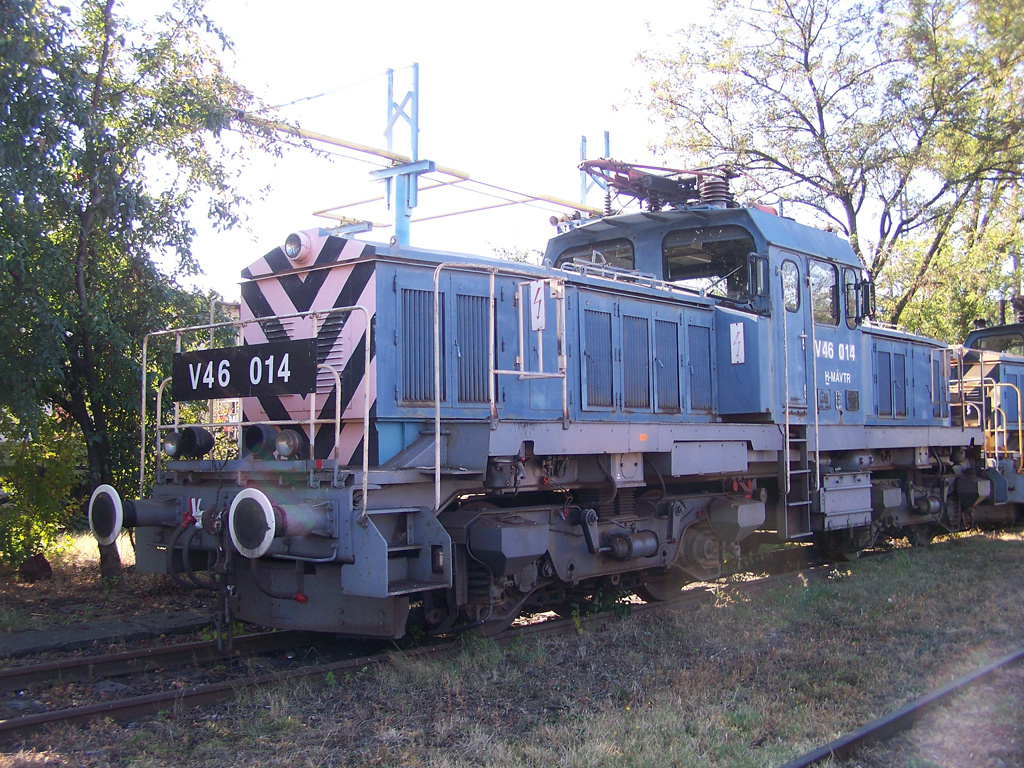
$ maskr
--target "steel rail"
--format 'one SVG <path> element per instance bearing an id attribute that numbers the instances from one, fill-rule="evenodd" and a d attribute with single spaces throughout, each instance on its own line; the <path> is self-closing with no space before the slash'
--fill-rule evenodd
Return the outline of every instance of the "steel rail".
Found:
<path id="1" fill-rule="evenodd" d="M 98 703 L 0 721 L 0 739 L 56 723 L 79 724 L 104 716 L 117 720 L 127 720 L 185 707 L 199 707 L 235 697 L 240 690 L 267 685 L 274 685 L 294 679 L 324 677 L 333 672 L 382 662 L 389 658 L 390 654 L 378 654 L 374 656 L 351 659 L 325 665 L 319 665 L 225 681 L 117 700 Z"/>
<path id="2" fill-rule="evenodd" d="M 325 664 L 316 665 L 196 686 L 30 715 L 0 721 L 0 740 L 56 723 L 77 724 L 103 717 L 123 721 L 187 707 L 198 707 L 234 698 L 241 690 L 269 686 L 302 679 L 322 679 L 332 674 L 352 669 L 388 663 L 395 654 L 387 652 Z M 552 636 L 577 633 L 585 626 L 595 626 L 618 618 L 614 610 L 568 619 L 551 619 L 536 624 L 515 626 L 489 638 L 500 645 L 506 645 L 526 637 Z M 631 612 L 639 614 L 690 607 L 707 598 L 707 590 L 695 590 L 691 594 L 670 602 L 631 606 Z M 457 652 L 463 645 L 449 641 L 422 648 L 406 651 L 407 655 L 424 660 L 438 658 Z M 291 633 L 263 633 L 278 636 Z"/>
<path id="3" fill-rule="evenodd" d="M 163 711 L 202 706 L 234 698 L 243 689 L 275 685 L 299 679 L 321 679 L 341 671 L 388 663 L 395 654 L 386 652 L 319 665 L 308 666 L 180 689 L 25 716 L 0 721 L 0 740 L 56 723 L 83 723 L 101 717 L 122 721 L 156 714 Z M 518 624 L 492 636 L 490 640 L 502 646 L 530 637 L 542 637 L 577 634 L 584 628 L 602 628 L 611 622 L 622 620 L 621 608 L 570 618 L 549 619 L 531 624 Z M 723 584 L 691 590 L 670 601 L 630 604 L 628 610 L 630 616 L 682 610 L 708 602 Z M 439 658 L 458 652 L 463 645 L 452 641 L 460 637 L 460 633 L 445 641 L 431 646 L 404 651 L 407 655 L 423 660 Z M 753 589 L 793 575 L 787 572 L 724 586 L 735 589 Z M 809 575 L 824 575 L 828 569 L 812 566 L 803 571 Z M 260 635 L 294 636 L 291 632 L 273 632 Z"/>
<path id="4" fill-rule="evenodd" d="M 935 691 L 906 704 L 893 712 L 851 733 L 837 739 L 785 764 L 779 768 L 806 768 L 833 757 L 841 759 L 847 757 L 855 750 L 871 742 L 883 739 L 908 728 L 926 713 L 943 703 L 962 690 L 984 681 L 1001 669 L 1024 660 L 1024 647 L 979 669 L 972 673 Z"/>
<path id="5" fill-rule="evenodd" d="M 162 667 L 229 658 L 218 652 L 215 641 L 201 641 L 169 646 L 140 649 L 124 652 L 64 659 L 50 662 L 0 669 L 0 691 L 18 691 L 41 683 L 76 681 L 129 675 L 153 670 Z M 280 631 L 244 635 L 235 639 L 235 651 L 256 652 L 286 649 L 302 642 L 303 633 L 295 631 Z"/>

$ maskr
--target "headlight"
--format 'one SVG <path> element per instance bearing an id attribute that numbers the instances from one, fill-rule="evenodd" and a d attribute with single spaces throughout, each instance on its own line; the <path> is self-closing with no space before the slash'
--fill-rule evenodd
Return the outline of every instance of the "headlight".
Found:
<path id="1" fill-rule="evenodd" d="M 305 448 L 306 442 L 303 435 L 292 429 L 283 429 L 277 435 L 275 439 L 275 447 L 280 459 L 299 459 L 304 458 Z"/>
<path id="2" fill-rule="evenodd" d="M 277 427 L 263 424 L 253 424 L 246 428 L 244 435 L 244 444 L 246 448 L 254 457 L 263 459 L 270 458 L 276 448 L 275 439 L 278 433 Z"/>
<path id="3" fill-rule="evenodd" d="M 161 447 L 165 455 L 169 458 L 177 458 L 180 452 L 181 435 L 177 431 L 166 433 L 161 443 Z"/>
<path id="4" fill-rule="evenodd" d="M 181 434 L 180 451 L 181 455 L 190 458 L 200 458 L 204 456 L 212 450 L 214 445 L 214 439 L 212 434 L 205 429 L 193 426 L 185 428 Z"/>
<path id="5" fill-rule="evenodd" d="M 211 451 L 214 445 L 214 439 L 211 433 L 201 427 L 188 427 L 181 431 L 167 432 L 161 443 L 161 447 L 165 455 L 170 459 L 183 458 L 201 458 Z"/>
<path id="6" fill-rule="evenodd" d="M 309 236 L 302 232 L 297 232 L 289 235 L 286 239 L 283 248 L 285 254 L 289 260 L 295 264 L 303 264 L 307 262 L 312 255 L 312 246 Z"/>

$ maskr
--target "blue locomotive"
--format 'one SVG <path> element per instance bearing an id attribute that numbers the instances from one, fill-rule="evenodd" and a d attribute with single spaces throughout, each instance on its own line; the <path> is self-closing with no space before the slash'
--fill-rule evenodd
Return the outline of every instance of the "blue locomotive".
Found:
<path id="1" fill-rule="evenodd" d="M 136 530 L 137 567 L 218 594 L 221 620 L 234 617 L 263 625 L 397 639 L 413 620 L 429 631 L 504 629 L 521 611 L 558 608 L 606 590 L 631 590 L 653 601 L 672 598 L 686 581 L 717 577 L 725 562 L 768 542 L 811 540 L 830 551 L 853 553 L 888 536 L 927 540 L 934 532 L 962 530 L 975 520 L 1013 515 L 1020 459 L 1019 390 L 1024 363 L 1001 351 L 959 349 L 872 323 L 873 289 L 848 243 L 837 236 L 734 201 L 724 172 L 663 172 L 600 160 L 590 165 L 614 189 L 644 202 L 639 212 L 560 221 L 540 266 L 359 241 L 315 230 L 297 233 L 244 271 L 238 322 L 156 333 L 146 344 L 171 338 L 177 347 L 172 378 L 143 384 L 142 405 L 158 403 L 143 427 L 142 477 L 149 498 L 128 499 L 104 485 L 90 499 L 90 524 L 99 541 L 111 542 L 125 526 Z M 227 326 L 239 336 L 234 346 L 208 343 Z"/>

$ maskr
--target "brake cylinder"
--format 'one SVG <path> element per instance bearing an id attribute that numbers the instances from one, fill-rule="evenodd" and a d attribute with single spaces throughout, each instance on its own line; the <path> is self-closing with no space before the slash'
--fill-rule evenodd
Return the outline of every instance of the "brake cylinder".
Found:
<path id="1" fill-rule="evenodd" d="M 624 561 L 657 555 L 660 542 L 657 535 L 651 531 L 641 531 L 627 535 L 619 534 L 614 535 L 609 539 L 610 555 L 615 559 Z"/>

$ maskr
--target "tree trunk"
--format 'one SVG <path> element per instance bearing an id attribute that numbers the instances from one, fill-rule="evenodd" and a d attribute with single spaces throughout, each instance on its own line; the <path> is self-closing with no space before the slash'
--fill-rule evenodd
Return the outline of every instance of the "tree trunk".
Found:
<path id="1" fill-rule="evenodd" d="M 106 583 L 119 581 L 121 576 L 122 565 L 116 541 L 108 545 L 98 544 L 100 559 L 100 571 L 101 579 Z"/>
<path id="2" fill-rule="evenodd" d="M 106 583 L 121 581 L 121 554 L 118 550 L 118 544 L 115 540 L 112 544 L 99 544 L 99 578 Z M 89 474 L 94 477 L 99 477 L 101 482 L 111 482 L 109 456 L 105 456 L 105 443 L 89 440 Z M 93 455 L 96 459 L 98 472 L 94 475 L 92 471 Z"/>
<path id="3" fill-rule="evenodd" d="M 89 414 L 94 430 L 92 434 L 84 430 L 88 446 L 90 476 L 96 484 L 110 482 L 112 478 L 106 420 L 102 405 L 96 401 L 98 389 L 95 373 L 92 338 L 88 330 L 83 330 L 81 344 L 84 386 L 89 391 L 80 393 L 84 410 L 87 398 L 93 406 Z M 88 315 L 88 288 L 86 282 L 86 264 L 91 256 L 89 242 L 92 231 L 94 208 L 103 197 L 98 185 L 99 174 L 96 170 L 92 181 L 88 206 L 83 212 L 76 256 L 76 285 L 83 317 Z M 91 106 L 90 127 L 96 127 L 94 121 L 99 121 L 99 108 L 110 51 L 110 44 L 113 33 L 113 8 L 116 0 L 107 0 L 103 15 L 104 25 L 103 47 L 94 83 Z M 121 563 L 116 541 L 109 545 L 99 545 L 101 578 L 105 581 L 118 581 L 121 575 Z M 86 144 L 91 155 L 96 156 L 95 138 L 87 133 Z"/>
<path id="4" fill-rule="evenodd" d="M 89 476 L 91 481 L 90 485 L 94 488 L 100 484 L 111 482 L 112 478 L 110 467 L 109 447 L 105 439 L 97 439 L 95 434 L 85 433 L 88 450 Z M 116 541 L 108 545 L 98 544 L 100 559 L 100 575 L 102 580 L 108 583 L 117 581 L 121 578 L 122 565 Z"/>

